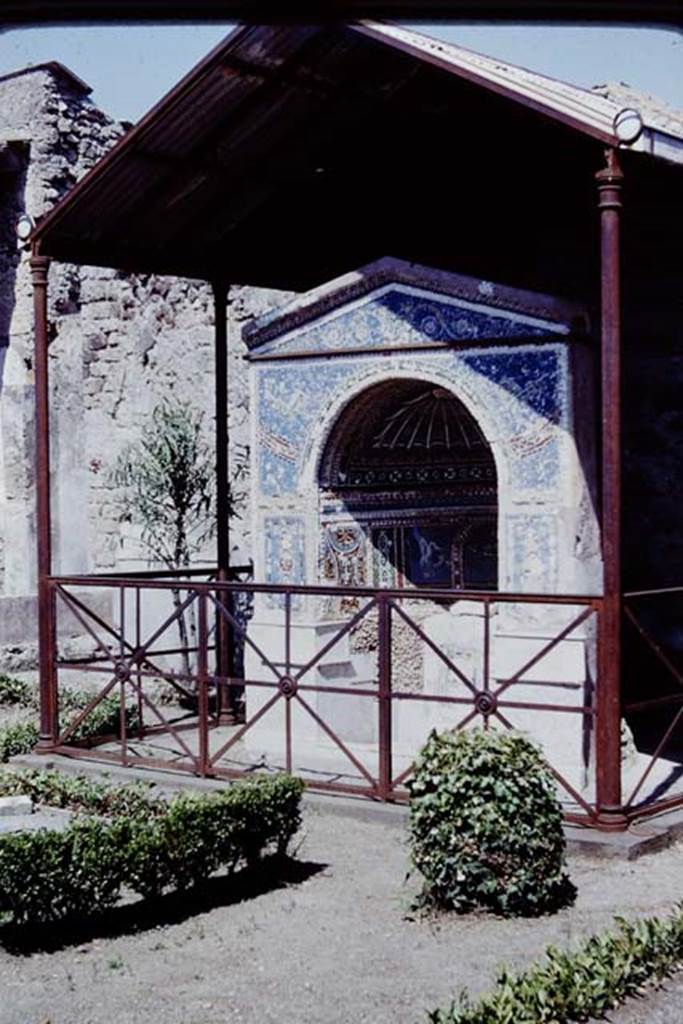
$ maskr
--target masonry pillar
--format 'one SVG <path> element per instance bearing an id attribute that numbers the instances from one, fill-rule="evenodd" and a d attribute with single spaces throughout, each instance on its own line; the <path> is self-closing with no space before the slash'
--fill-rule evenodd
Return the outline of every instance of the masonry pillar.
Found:
<path id="1" fill-rule="evenodd" d="M 600 217 L 601 261 L 601 414 L 602 436 L 602 546 L 604 570 L 603 614 L 600 628 L 597 697 L 597 792 L 598 822 L 601 829 L 613 831 L 623 830 L 628 823 L 622 808 L 621 781 L 621 678 L 622 664 L 621 631 L 621 324 L 620 297 L 620 230 L 622 174 L 616 150 L 609 148 L 606 152 L 606 166 L 596 174 Z"/>
<path id="2" fill-rule="evenodd" d="M 55 645 L 55 614 L 53 593 L 49 585 L 52 563 L 50 491 L 50 449 L 47 290 L 50 259 L 33 253 L 30 262 L 33 290 L 34 312 L 35 444 L 35 471 L 38 597 L 40 700 L 40 730 L 38 750 L 48 750 L 53 746 L 58 736 L 58 704 L 54 671 Z"/>

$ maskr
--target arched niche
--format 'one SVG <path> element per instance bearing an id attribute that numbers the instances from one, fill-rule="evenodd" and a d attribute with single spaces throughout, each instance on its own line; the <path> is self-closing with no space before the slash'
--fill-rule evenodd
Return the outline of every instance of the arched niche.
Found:
<path id="1" fill-rule="evenodd" d="M 323 582 L 360 586 L 422 587 L 493 590 L 498 586 L 497 517 L 497 477 L 493 453 L 479 424 L 453 391 L 426 380 L 391 378 L 369 386 L 343 407 L 328 436 L 318 468 L 320 507 L 320 575 Z"/>

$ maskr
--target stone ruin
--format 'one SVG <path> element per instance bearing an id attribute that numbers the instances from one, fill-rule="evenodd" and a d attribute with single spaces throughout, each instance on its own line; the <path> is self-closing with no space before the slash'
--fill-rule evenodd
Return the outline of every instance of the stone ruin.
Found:
<path id="1" fill-rule="evenodd" d="M 161 397 L 170 392 L 204 410 L 207 441 L 212 444 L 214 370 L 212 293 L 206 283 L 159 276 L 122 274 L 111 269 L 53 264 L 50 273 L 50 349 L 55 571 L 61 574 L 148 568 L 146 555 L 133 528 L 118 521 L 108 474 L 123 446 L 138 438 L 141 426 Z M 33 386 L 33 313 L 28 253 L 17 244 L 16 223 L 22 212 L 37 220 L 122 136 L 127 126 L 105 115 L 89 98 L 90 89 L 63 66 L 53 63 L 25 69 L 0 78 L 0 165 L 3 201 L 0 213 L 0 671 L 31 669 L 36 663 L 35 544 L 33 465 L 34 409 Z M 242 462 L 248 446 L 248 388 L 239 326 L 286 295 L 236 287 L 229 296 L 231 405 L 230 426 L 233 455 Z M 250 523 L 245 514 L 232 524 L 233 558 L 240 563 L 249 558 Z M 63 636 L 61 644 L 73 649 L 79 641 Z M 248 472 L 240 489 L 248 488 Z M 205 555 L 212 563 L 212 548 Z"/>

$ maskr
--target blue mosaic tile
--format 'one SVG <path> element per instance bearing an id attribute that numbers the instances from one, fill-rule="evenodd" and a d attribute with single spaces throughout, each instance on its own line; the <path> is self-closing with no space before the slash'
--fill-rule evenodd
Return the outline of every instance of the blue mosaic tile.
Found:
<path id="1" fill-rule="evenodd" d="M 463 354 L 463 361 L 474 370 L 505 389 L 539 415 L 553 423 L 559 423 L 563 409 L 562 403 L 559 354 L 556 348 L 544 349 L 540 347 L 523 351 Z"/>
<path id="2" fill-rule="evenodd" d="M 531 318 L 501 311 L 491 312 L 484 307 L 473 308 L 474 304 L 454 301 L 447 303 L 428 296 L 411 295 L 402 290 L 394 289 L 375 300 L 421 335 L 424 340 L 444 342 L 478 340 L 489 338 L 550 337 L 558 331 L 567 330 L 559 325 L 533 323 Z"/>
<path id="3" fill-rule="evenodd" d="M 351 375 L 353 368 L 346 364 L 296 364 L 258 368 L 257 405 L 259 448 L 259 483 L 262 494 L 269 496 L 285 495 L 295 493 L 298 486 L 302 451 L 311 431 L 337 390 Z"/>

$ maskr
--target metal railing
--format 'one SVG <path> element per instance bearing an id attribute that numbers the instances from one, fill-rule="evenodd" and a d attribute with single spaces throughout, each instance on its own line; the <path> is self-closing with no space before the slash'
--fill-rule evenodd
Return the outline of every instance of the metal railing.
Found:
<path id="1" fill-rule="evenodd" d="M 168 768 L 204 776 L 234 776 L 254 769 L 254 751 L 264 744 L 263 731 L 270 717 L 269 742 L 280 733 L 280 751 L 271 758 L 273 765 L 299 772 L 315 788 L 392 800 L 405 799 L 415 753 L 433 725 L 459 729 L 471 724 L 508 729 L 522 725 L 543 740 L 544 722 L 550 714 L 572 722 L 577 763 L 584 756 L 584 774 L 593 758 L 585 753 L 594 742 L 597 707 L 594 677 L 557 679 L 557 663 L 546 678 L 543 671 L 574 640 L 582 652 L 593 650 L 598 641 L 601 599 L 597 597 L 427 590 L 395 590 L 318 586 L 287 586 L 197 578 L 201 571 L 179 578 L 157 575 L 50 577 L 52 614 L 69 616 L 87 648 L 78 655 L 53 652 L 51 749 L 74 756 Z M 567 817 L 579 823 L 596 822 L 599 779 L 582 786 L 557 760 L 551 737 L 544 745 L 554 775 L 567 800 Z M 81 726 L 102 700 L 118 693 L 121 714 L 118 735 L 83 741 Z M 59 722 L 59 690 L 66 676 L 99 680 L 88 705 L 68 722 Z M 218 672 L 217 639 L 223 622 L 238 653 L 229 675 Z M 169 637 L 181 616 L 193 616 L 192 642 L 183 646 Z M 247 713 L 244 722 L 224 729 L 225 708 L 235 705 L 235 697 L 244 698 Z M 159 699 L 159 685 L 174 690 L 182 707 L 173 707 Z M 366 677 L 348 679 L 361 663 Z M 560 748 L 566 728 L 554 726 Z M 316 764 L 316 750 L 326 764 Z M 351 716 L 355 728 L 343 724 Z"/>
<path id="2" fill-rule="evenodd" d="M 602 598 L 591 596 L 279 585 L 249 582 L 250 567 L 241 567 L 230 582 L 216 581 L 214 572 L 200 569 L 183 574 L 141 573 L 119 576 L 52 577 L 48 580 L 55 638 L 59 616 L 65 616 L 80 639 L 78 652 L 53 649 L 51 677 L 42 697 L 48 701 L 49 749 L 76 757 L 226 778 L 269 767 L 296 771 L 314 788 L 387 800 L 405 800 L 415 754 L 432 728 L 522 728 L 541 744 L 563 797 L 568 821 L 598 826 L 605 772 L 622 770 L 599 756 L 600 685 Z M 683 599 L 683 588 L 625 594 L 623 615 L 634 640 L 651 655 L 658 687 L 633 686 L 625 693 L 624 710 L 628 722 L 658 719 L 647 750 L 625 782 L 624 814 L 629 820 L 683 805 L 683 792 L 676 791 L 683 717 L 683 672 L 651 627 L 653 603 Z M 83 740 L 83 724 L 105 698 L 117 695 L 120 712 L 117 733 Z M 73 677 L 90 680 L 92 699 L 81 711 L 60 722 L 60 689 Z M 190 642 L 183 645 L 173 635 L 181 617 L 191 617 Z M 219 655 L 226 636 L 231 646 L 230 657 Z M 243 721 L 234 721 L 238 709 L 245 709 Z M 163 698 L 171 690 L 176 703 Z"/>
<path id="3" fill-rule="evenodd" d="M 683 613 L 683 586 L 627 592 L 624 596 L 624 617 L 630 649 L 630 664 L 624 693 L 623 712 L 637 739 L 637 745 L 651 755 L 624 788 L 624 805 L 627 815 L 640 816 L 662 812 L 683 805 L 683 794 L 670 792 L 674 783 L 683 777 L 683 668 L 681 664 L 681 652 Z M 644 787 L 663 766 L 666 773 L 648 794 Z"/>

